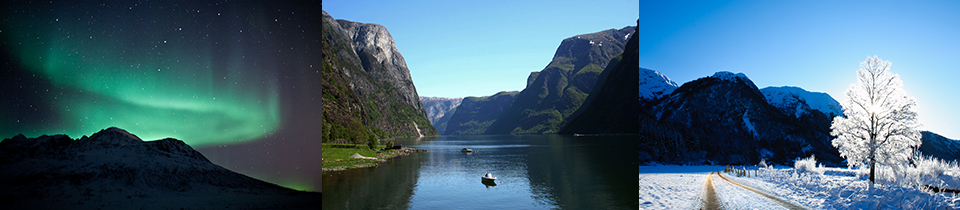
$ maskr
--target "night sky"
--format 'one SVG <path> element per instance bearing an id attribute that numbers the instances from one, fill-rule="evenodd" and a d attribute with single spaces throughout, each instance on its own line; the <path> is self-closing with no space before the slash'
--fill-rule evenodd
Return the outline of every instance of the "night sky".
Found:
<path id="1" fill-rule="evenodd" d="M 319 3 L 299 5 L 277 1 L 249 2 L 197 2 L 139 1 L 99 4 L 52 1 L 30 2 L 17 1 L 3 3 L 0 16 L 0 109 L 0 138 L 9 138 L 20 133 L 32 138 L 44 134 L 64 134 L 77 138 L 113 126 L 127 130 L 145 140 L 154 140 L 170 137 L 180 139 L 200 151 L 214 163 L 249 176 L 295 189 L 320 191 L 321 155 L 320 29 L 321 17 Z"/>

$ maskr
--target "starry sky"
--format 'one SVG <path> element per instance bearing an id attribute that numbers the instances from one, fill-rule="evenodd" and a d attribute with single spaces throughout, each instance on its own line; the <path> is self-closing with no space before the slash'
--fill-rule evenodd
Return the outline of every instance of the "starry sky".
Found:
<path id="1" fill-rule="evenodd" d="M 356 22 L 381 24 L 390 32 L 411 73 L 419 96 L 448 97 L 487 96 L 502 91 L 518 91 L 523 89 L 531 72 L 543 70 L 550 62 L 562 40 L 572 36 L 637 25 L 638 0 L 599 0 L 513 1 L 508 0 L 478 1 L 421 0 L 417 1 L 336 0 L 323 1 L 323 9 L 334 18 Z"/>
<path id="2" fill-rule="evenodd" d="M 0 89 L 0 138 L 9 138 L 18 134 L 34 137 L 44 134 L 67 134 L 75 139 L 115 125 L 148 141 L 169 137 L 180 139 L 198 150 L 214 163 L 259 179 L 302 190 L 320 190 L 321 165 L 316 160 L 320 160 L 320 64 L 320 24 L 319 4 L 296 5 L 291 3 L 268 1 L 233 2 L 222 1 L 196 2 L 123 1 L 100 4 L 50 1 L 36 2 L 17 1 L 3 3 L 0 25 Z"/>
<path id="3" fill-rule="evenodd" d="M 960 103 L 960 83 L 956 82 L 960 75 L 954 62 L 960 55 L 960 1 L 928 1 L 916 2 L 894 1 L 709 1 L 693 3 L 682 1 L 640 1 L 639 66 L 659 71 L 679 84 L 710 75 L 718 71 L 742 72 L 750 77 L 759 88 L 770 86 L 797 86 L 810 91 L 825 92 L 842 103 L 846 98 L 845 90 L 857 81 L 856 74 L 859 64 L 871 55 L 892 62 L 891 71 L 900 75 L 907 94 L 916 98 L 918 117 L 922 130 L 929 130 L 953 139 L 960 139 L 960 112 L 955 106 Z"/>

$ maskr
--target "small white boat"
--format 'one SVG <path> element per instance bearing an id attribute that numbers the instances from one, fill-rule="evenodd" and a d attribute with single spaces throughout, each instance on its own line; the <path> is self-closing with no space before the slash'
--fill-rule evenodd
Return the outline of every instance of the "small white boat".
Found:
<path id="1" fill-rule="evenodd" d="M 487 174 L 481 177 L 484 180 L 496 180 L 497 178 L 492 176 L 492 174 L 488 173 Z"/>
<path id="2" fill-rule="evenodd" d="M 467 148 L 464 148 L 460 151 L 463 152 L 472 152 L 472 150 Z"/>

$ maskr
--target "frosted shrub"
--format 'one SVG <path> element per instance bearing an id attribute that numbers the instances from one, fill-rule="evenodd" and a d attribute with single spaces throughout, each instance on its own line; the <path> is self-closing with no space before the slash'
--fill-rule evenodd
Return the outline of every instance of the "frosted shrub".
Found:
<path id="1" fill-rule="evenodd" d="M 816 161 L 815 156 L 810 157 L 795 161 L 795 162 L 794 166 L 796 171 L 800 173 L 812 173 L 816 174 L 821 175 L 824 173 L 822 166 L 818 168 Z"/>
<path id="2" fill-rule="evenodd" d="M 957 177 L 958 173 L 960 170 L 956 161 L 945 161 L 938 158 L 926 156 L 928 157 L 916 157 L 916 168 L 913 174 L 918 180 L 919 184 L 926 185 L 936 186 L 940 188 L 947 187 L 953 189 L 960 187 L 960 177 Z"/>
<path id="3" fill-rule="evenodd" d="M 952 163 L 935 158 L 931 157 L 919 157 L 916 165 L 919 173 L 926 176 L 937 177 L 944 175 L 946 172 L 952 168 L 956 168 L 957 167 L 955 162 Z"/>
<path id="4" fill-rule="evenodd" d="M 767 168 L 768 166 L 765 161 L 765 159 L 761 159 L 760 163 L 757 165 L 762 168 Z"/>

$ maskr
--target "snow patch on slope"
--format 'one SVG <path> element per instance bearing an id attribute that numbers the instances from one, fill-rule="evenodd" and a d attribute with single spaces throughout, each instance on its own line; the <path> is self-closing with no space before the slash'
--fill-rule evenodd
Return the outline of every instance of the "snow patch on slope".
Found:
<path id="1" fill-rule="evenodd" d="M 680 86 L 679 85 L 664 75 L 654 70 L 640 68 L 639 89 L 639 97 L 643 100 L 654 100 L 671 93 Z"/>
<path id="2" fill-rule="evenodd" d="M 798 118 L 802 115 L 809 112 L 806 110 L 817 110 L 827 115 L 832 114 L 842 117 L 841 105 L 833 98 L 829 94 L 820 92 L 810 92 L 798 87 L 786 86 L 780 87 L 767 87 L 760 90 L 767 102 L 781 110 L 795 110 L 793 115 Z"/>
<path id="3" fill-rule="evenodd" d="M 742 114 L 742 119 L 747 129 L 751 132 L 755 139 L 759 139 L 759 135 L 754 126 L 750 120 L 749 115 L 749 111 L 744 111 L 743 116 Z"/>

